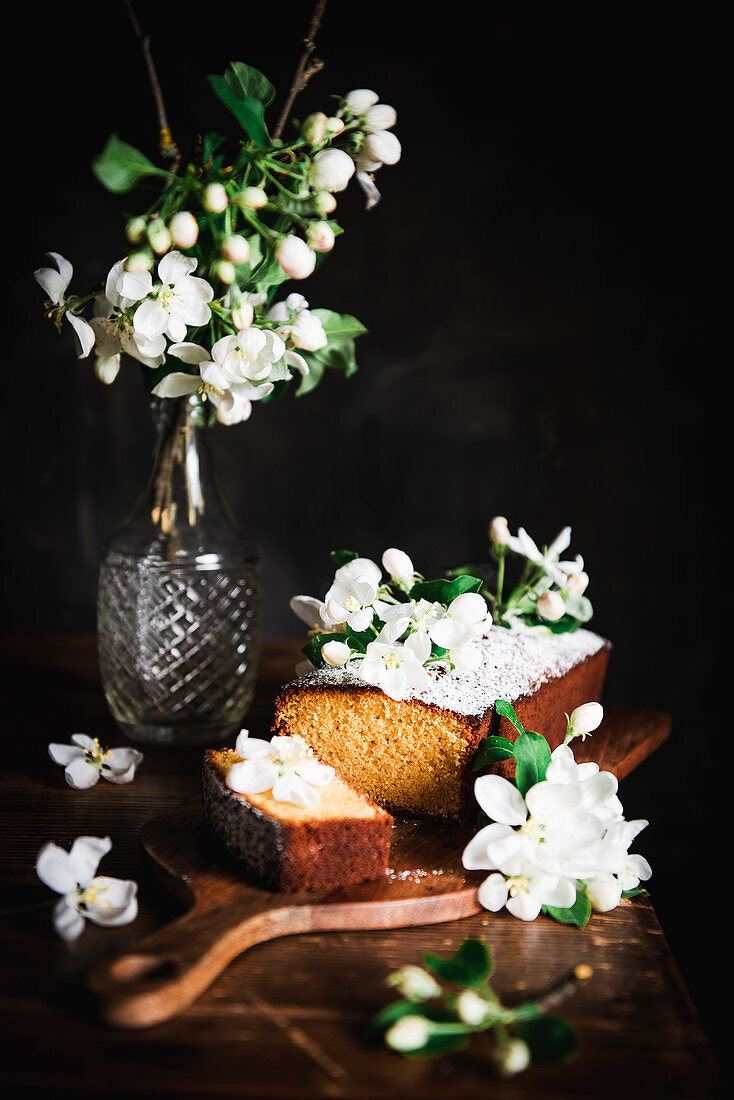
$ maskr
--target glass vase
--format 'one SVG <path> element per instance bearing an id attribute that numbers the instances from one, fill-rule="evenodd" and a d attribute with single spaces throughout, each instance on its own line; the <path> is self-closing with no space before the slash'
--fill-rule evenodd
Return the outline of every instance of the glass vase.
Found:
<path id="1" fill-rule="evenodd" d="M 238 731 L 252 699 L 258 657 L 261 586 L 258 551 L 235 527 L 222 501 L 211 467 L 207 429 L 199 425 L 202 409 L 185 398 L 159 400 L 154 406 L 158 439 L 147 484 L 125 526 L 109 541 L 101 566 L 98 594 L 98 648 L 104 693 L 115 721 L 133 741 L 148 743 L 222 743 Z"/>

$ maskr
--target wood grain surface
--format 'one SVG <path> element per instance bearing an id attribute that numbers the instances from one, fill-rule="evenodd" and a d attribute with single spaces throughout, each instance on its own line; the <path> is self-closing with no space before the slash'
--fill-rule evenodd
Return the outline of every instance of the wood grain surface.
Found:
<path id="1" fill-rule="evenodd" d="M 457 921 L 409 928 L 307 933 L 264 942 L 235 958 L 201 996 L 174 1019 L 143 1030 L 125 1030 L 100 1022 L 97 1001 L 86 989 L 83 977 L 96 965 L 127 950 L 182 915 L 182 905 L 162 889 L 141 858 L 140 835 L 145 822 L 198 796 L 199 750 L 148 749 L 135 783 L 121 788 L 103 782 L 86 792 L 71 791 L 47 755 L 47 743 L 84 730 L 114 745 L 125 743 L 113 727 L 99 686 L 93 636 L 27 635 L 4 640 L 2 661 L 21 704 L 16 714 L 6 706 L 1 719 L 5 754 L 0 805 L 1 908 L 44 904 L 50 896 L 33 873 L 36 853 L 50 839 L 67 847 L 78 834 L 110 835 L 113 846 L 100 871 L 140 882 L 140 915 L 132 925 L 110 931 L 89 925 L 78 942 L 66 946 L 53 934 L 48 907 L 3 917 L 0 941 L 0 1026 L 4 1044 L 0 1080 L 7 1097 L 44 1096 L 186 1098 L 225 1097 L 360 1100 L 444 1100 L 455 1097 L 504 1099 L 530 1093 L 536 1098 L 714 1097 L 722 1092 L 712 1052 L 649 900 L 629 902 L 608 914 L 594 916 L 584 933 L 540 919 L 527 926 L 508 915 L 480 913 Z M 392 996 L 384 984 L 388 972 L 405 963 L 419 963 L 427 950 L 447 954 L 471 934 L 486 938 L 496 954 L 496 990 L 509 1005 L 550 987 L 577 962 L 592 965 L 595 978 L 564 1005 L 563 1014 L 579 1030 L 581 1057 L 564 1069 L 532 1069 L 520 1079 L 505 1081 L 493 1077 L 488 1044 L 480 1035 L 466 1052 L 435 1062 L 408 1062 L 385 1050 L 369 1049 L 361 1038 L 367 1022 Z M 298 644 L 286 641 L 265 646 L 256 699 L 247 722 L 255 735 L 266 733 L 275 688 L 292 674 Z"/>

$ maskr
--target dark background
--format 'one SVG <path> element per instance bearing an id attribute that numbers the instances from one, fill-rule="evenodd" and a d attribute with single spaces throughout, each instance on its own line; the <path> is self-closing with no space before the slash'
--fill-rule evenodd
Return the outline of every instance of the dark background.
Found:
<path id="1" fill-rule="evenodd" d="M 590 574 L 595 629 L 615 642 L 606 699 L 673 712 L 673 740 L 623 785 L 626 815 L 652 821 L 636 846 L 653 862 L 652 899 L 711 1033 L 718 1025 L 709 988 L 714 944 L 704 925 L 721 888 L 709 757 L 719 721 L 707 708 L 723 593 L 715 543 L 723 505 L 711 476 L 718 470 L 712 366 L 704 357 L 698 300 L 712 231 L 707 158 L 707 84 L 699 65 L 717 28 L 637 11 L 632 15 L 516 6 L 508 13 L 480 5 L 355 4 L 331 0 L 318 44 L 326 65 L 298 102 L 298 118 L 353 87 L 370 86 L 397 109 L 403 160 L 378 174 L 384 201 L 367 215 L 356 185 L 338 199 L 345 236 L 304 289 L 312 305 L 355 313 L 370 329 L 357 348 L 361 371 L 351 380 L 331 375 L 313 395 L 255 408 L 251 422 L 213 433 L 228 502 L 262 549 L 266 581 L 265 629 L 268 634 L 300 634 L 287 605 L 291 593 L 321 593 L 330 573 L 329 549 L 347 545 L 376 558 L 388 544 L 404 547 L 427 576 L 460 562 L 485 558 L 487 520 L 500 512 L 545 543 L 567 522 Z M 28 167 L 7 217 L 21 233 L 15 256 L 14 315 L 6 349 L 6 396 L 15 400 L 3 434 L 5 477 L 6 629 L 92 629 L 100 548 L 122 521 L 144 481 L 153 436 L 137 365 L 128 362 L 110 389 L 94 380 L 91 361 L 76 361 L 68 325 L 60 338 L 42 316 L 42 293 L 31 278 L 51 248 L 75 263 L 74 290 L 87 291 L 126 250 L 119 213 L 126 205 L 100 188 L 88 167 L 111 131 L 155 157 L 155 120 L 144 68 L 122 4 L 83 3 L 24 14 L 18 42 L 31 67 L 33 108 L 14 115 Z M 297 60 L 310 2 L 189 8 L 139 2 L 138 17 L 150 33 L 174 135 L 185 151 L 197 130 L 229 128 L 228 117 L 204 79 L 237 58 L 262 67 L 284 95 Z"/>

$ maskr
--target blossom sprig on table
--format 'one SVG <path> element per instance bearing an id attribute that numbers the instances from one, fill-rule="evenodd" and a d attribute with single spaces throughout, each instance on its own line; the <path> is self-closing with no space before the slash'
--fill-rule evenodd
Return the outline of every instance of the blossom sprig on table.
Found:
<path id="1" fill-rule="evenodd" d="M 576 630 L 591 619 L 594 609 L 585 593 L 589 582 L 582 557 L 578 555 L 572 560 L 561 559 L 571 542 L 571 527 L 565 526 L 548 546 L 539 547 L 522 526 L 514 537 L 504 516 L 494 516 L 489 526 L 490 553 L 496 564 L 496 578 L 490 578 L 490 570 L 475 566 L 464 566 L 448 572 L 450 576 L 471 575 L 479 577 L 484 581 L 480 590 L 492 608 L 493 619 L 497 624 L 513 629 L 528 629 L 546 633 L 560 634 Z"/>
<path id="2" fill-rule="evenodd" d="M 411 558 L 403 551 L 391 547 L 381 556 L 386 578 L 378 564 L 351 551 L 334 551 L 331 556 L 338 565 L 332 583 L 323 600 L 307 596 L 294 596 L 290 605 L 295 614 L 311 628 L 311 635 L 303 651 L 312 668 L 345 667 L 364 681 L 380 688 L 397 701 L 428 686 L 428 668 L 440 665 L 445 669 L 474 670 L 481 664 L 482 656 L 478 643 L 492 625 L 486 603 L 478 591 L 482 581 L 468 576 L 427 581 L 415 571 Z"/>
<path id="3" fill-rule="evenodd" d="M 71 736 L 72 745 L 53 743 L 48 746 L 49 755 L 53 761 L 65 768 L 65 778 L 68 785 L 74 789 L 87 789 L 95 785 L 100 777 L 115 784 L 126 784 L 132 782 L 139 766 L 143 760 L 143 754 L 139 750 L 129 747 L 109 748 L 101 744 L 98 738 L 92 738 L 86 734 L 78 733 Z"/>
<path id="4" fill-rule="evenodd" d="M 75 839 L 69 852 L 53 843 L 47 843 L 39 852 L 36 864 L 36 873 L 42 882 L 61 897 L 53 909 L 53 927 L 60 937 L 67 941 L 76 940 L 83 930 L 86 919 L 100 926 L 113 927 L 127 924 L 135 919 L 138 911 L 137 896 L 137 884 L 133 881 L 95 875 L 99 862 L 113 847 L 110 838 L 83 836 Z"/>
<path id="5" fill-rule="evenodd" d="M 303 296 L 292 293 L 274 302 L 286 280 L 305 280 L 332 249 L 342 229 L 334 217 L 337 198 L 354 176 L 365 192 L 368 209 L 380 199 L 373 176 L 385 164 L 395 164 L 401 157 L 401 145 L 392 131 L 397 113 L 369 89 L 356 89 L 338 101 L 333 113 L 312 112 L 287 140 L 269 132 L 264 116 L 276 93 L 265 75 L 243 62 L 232 62 L 222 76 L 209 76 L 211 88 L 237 121 L 243 133 L 234 145 L 216 131 L 199 137 L 190 162 L 163 169 L 113 134 L 92 166 L 99 181 L 114 194 L 136 191 L 141 211 L 126 222 L 129 252 L 111 267 L 104 287 L 80 294 L 69 291 L 74 269 L 59 253 L 48 253 L 56 266 L 36 270 L 35 277 L 47 294 L 46 313 L 60 330 L 64 317 L 76 332 L 79 358 L 94 352 L 97 377 L 109 384 L 117 377 L 123 352 L 143 365 L 146 387 L 157 397 L 186 397 L 201 410 L 202 422 L 238 423 L 250 416 L 253 401 L 277 399 L 295 379 L 300 395 L 315 389 L 328 369 L 350 376 L 356 371 L 355 339 L 367 330 L 355 317 L 325 309 L 311 309 Z"/>
<path id="6" fill-rule="evenodd" d="M 367 1039 L 383 1041 L 391 1049 L 411 1059 L 434 1058 L 464 1049 L 473 1034 L 488 1032 L 493 1040 L 490 1055 L 500 1076 L 514 1076 L 532 1065 L 550 1065 L 568 1061 L 577 1053 L 578 1045 L 574 1029 L 560 1018 L 547 1014 L 549 1009 L 592 978 L 589 966 L 579 965 L 544 997 L 510 1007 L 504 1006 L 490 985 L 493 968 L 492 952 L 484 941 L 472 938 L 463 941 L 450 959 L 428 953 L 424 958 L 424 968 L 413 965 L 404 966 L 387 977 L 387 984 L 401 995 L 401 999 L 385 1007 L 374 1019 Z"/>
<path id="7" fill-rule="evenodd" d="M 599 726 L 604 713 L 599 703 L 583 704 L 567 718 L 566 742 L 552 751 L 543 735 L 524 730 L 509 702 L 497 700 L 494 709 L 511 722 L 519 735 L 514 742 L 500 736 L 490 736 L 481 744 L 473 765 L 477 771 L 502 761 L 515 761 L 515 779 L 507 779 L 495 774 L 480 775 L 473 787 L 485 824 L 464 849 L 462 860 L 466 869 L 494 871 L 479 887 L 478 900 L 493 913 L 504 908 L 523 921 L 532 921 L 542 912 L 560 922 L 584 928 L 593 910 L 605 912 L 615 908 L 623 898 L 646 892 L 639 885 L 652 875 L 648 861 L 628 852 L 636 836 L 649 824 L 645 819 L 627 821 L 617 793 L 617 778 L 594 763 L 576 763 L 570 744 L 575 737 L 583 737 Z"/>

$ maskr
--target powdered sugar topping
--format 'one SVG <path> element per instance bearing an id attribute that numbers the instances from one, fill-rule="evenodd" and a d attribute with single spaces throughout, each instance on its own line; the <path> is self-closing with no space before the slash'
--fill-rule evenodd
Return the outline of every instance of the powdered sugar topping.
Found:
<path id="1" fill-rule="evenodd" d="M 482 652 L 482 665 L 474 672 L 450 672 L 446 667 L 435 667 L 429 670 L 429 686 L 422 691 L 412 692 L 408 697 L 468 716 L 480 716 L 500 698 L 515 703 L 519 698 L 533 693 L 543 684 L 562 675 L 604 646 L 604 639 L 591 631 L 580 629 L 575 632 L 557 635 L 524 630 L 512 630 L 494 626 L 478 644 Z M 298 681 L 299 685 L 331 685 L 365 687 L 364 681 L 344 667 L 311 671 Z"/>

